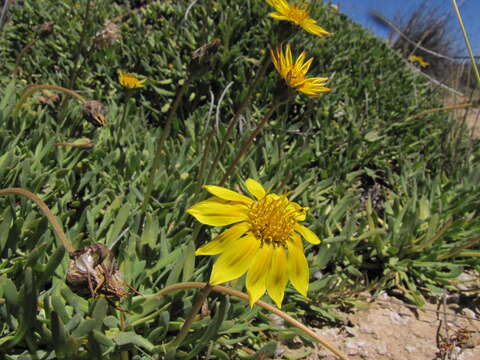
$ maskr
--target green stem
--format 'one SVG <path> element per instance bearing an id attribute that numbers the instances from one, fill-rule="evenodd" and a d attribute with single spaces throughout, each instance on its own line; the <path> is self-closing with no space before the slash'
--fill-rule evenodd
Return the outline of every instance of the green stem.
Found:
<path id="1" fill-rule="evenodd" d="M 120 124 L 123 126 L 125 118 L 128 111 L 128 107 L 129 101 L 132 95 L 132 90 L 128 89 L 127 89 L 126 93 L 124 106 L 123 108 L 123 112 Z"/>
<path id="2" fill-rule="evenodd" d="M 476 64 L 475 58 L 472 49 L 462 18 L 459 9 L 457 5 L 456 0 L 452 0 L 452 2 L 457 18 L 463 34 L 464 38 L 468 51 L 471 62 L 472 67 L 476 78 L 478 88 L 479 86 L 480 88 L 480 74 Z"/>
<path id="3" fill-rule="evenodd" d="M 39 197 L 32 193 L 24 189 L 20 188 L 8 188 L 4 189 L 0 189 L 0 196 L 15 195 L 20 195 L 25 197 L 37 204 L 43 214 L 45 215 L 52 226 L 57 239 L 59 239 L 65 248 L 69 253 L 75 250 L 69 239 L 66 236 L 63 230 L 61 225 L 57 219 L 52 213 L 48 207 Z"/>
<path id="4" fill-rule="evenodd" d="M 218 186 L 223 186 L 228 178 L 232 173 L 235 168 L 238 164 L 241 159 L 249 149 L 255 138 L 260 132 L 264 127 L 274 112 L 282 103 L 278 101 L 274 100 L 273 104 L 269 111 L 265 114 L 262 120 L 258 123 L 256 127 L 252 132 L 249 137 L 242 145 L 237 155 L 228 168 Z"/>
<path id="5" fill-rule="evenodd" d="M 88 23 L 90 12 L 91 4 L 91 0 L 87 0 L 86 7 L 83 20 L 82 33 L 81 31 L 79 42 L 76 48 L 76 52 L 74 56 L 73 66 L 71 75 L 68 83 L 68 87 L 71 88 L 75 82 L 77 76 L 80 57 L 80 54 L 83 48 L 87 33 Z"/>
<path id="6" fill-rule="evenodd" d="M 348 360 L 348 357 L 328 342 L 320 337 L 312 330 L 300 322 L 273 306 L 259 300 L 254 304 L 278 316 L 299 329 L 314 339 L 342 360 Z M 188 289 L 206 289 L 208 284 L 201 282 L 187 282 L 183 283 L 178 283 L 167 287 L 163 289 L 156 294 L 156 297 L 159 298 L 171 292 Z M 249 300 L 249 296 L 242 292 L 230 288 L 216 285 L 218 286 L 211 286 L 210 292 L 212 291 L 236 297 L 244 300 L 248 302 Z"/>
<path id="7" fill-rule="evenodd" d="M 83 19 L 82 31 L 81 32 L 79 42 L 76 48 L 76 51 L 74 57 L 72 70 L 70 76 L 67 87 L 72 88 L 75 83 L 78 74 L 80 58 L 80 55 L 84 47 L 85 40 L 87 36 L 88 20 L 89 20 L 91 4 L 91 0 L 87 0 L 86 7 Z M 62 123 L 65 115 L 67 103 L 67 99 L 63 99 L 59 107 L 59 119 Z"/>
<path id="8" fill-rule="evenodd" d="M 173 104 L 170 110 L 162 133 L 158 140 L 156 148 L 155 157 L 150 171 L 149 178 L 147 184 L 147 188 L 141 208 L 141 212 L 145 213 L 146 208 L 150 199 L 151 193 L 153 189 L 154 178 L 159 167 L 162 154 L 165 142 L 170 133 L 171 125 L 181 101 L 190 83 L 191 76 L 187 78 L 187 79 L 177 92 L 177 94 Z"/>
<path id="9" fill-rule="evenodd" d="M 230 122 L 221 144 L 217 153 L 210 167 L 210 170 L 206 178 L 207 185 L 210 182 L 216 167 L 220 159 L 224 152 L 226 145 L 232 134 L 233 130 L 239 121 L 241 116 L 247 108 L 250 102 L 255 89 L 257 87 L 259 79 L 263 76 L 271 60 L 270 55 L 267 51 L 264 57 L 260 66 L 260 69 L 256 75 L 255 79 L 251 84 L 245 97 L 245 98 L 239 106 L 233 117 Z"/>

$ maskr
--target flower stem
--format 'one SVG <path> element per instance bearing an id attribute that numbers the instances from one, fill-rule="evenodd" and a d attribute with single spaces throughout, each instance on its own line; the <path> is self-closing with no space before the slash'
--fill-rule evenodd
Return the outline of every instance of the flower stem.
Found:
<path id="1" fill-rule="evenodd" d="M 247 108 L 255 89 L 257 86 L 260 79 L 264 74 L 267 68 L 271 61 L 270 55 L 267 51 L 261 63 L 260 68 L 249 88 L 247 94 L 242 102 L 238 107 L 233 117 L 230 122 L 221 144 L 217 153 L 210 167 L 210 170 L 206 178 L 206 183 L 209 183 L 213 175 L 213 173 L 220 159 L 224 152 L 226 145 L 232 134 L 233 130 L 239 121 L 241 116 Z M 212 132 L 216 130 L 213 128 Z"/>
<path id="2" fill-rule="evenodd" d="M 120 124 L 123 126 L 126 115 L 128 111 L 128 106 L 130 98 L 131 98 L 132 92 L 129 88 L 126 92 L 125 99 L 124 107 L 123 108 L 123 112 Z"/>
<path id="3" fill-rule="evenodd" d="M 348 360 L 348 357 L 328 342 L 320 337 L 312 330 L 300 322 L 273 306 L 258 300 L 255 304 L 270 312 L 275 314 L 307 334 L 342 360 Z M 209 292 L 212 291 L 236 297 L 244 300 L 248 302 L 249 300 L 249 296 L 242 292 L 223 286 L 212 286 L 206 283 L 200 282 L 186 282 L 184 283 L 178 283 L 167 287 L 158 292 L 155 296 L 158 298 L 171 292 L 188 289 L 193 289 L 191 288 L 206 290 L 208 285 L 210 287 Z"/>
<path id="4" fill-rule="evenodd" d="M 165 142 L 170 133 L 172 121 L 174 119 L 176 112 L 185 93 L 190 83 L 190 76 L 185 81 L 183 85 L 178 89 L 174 102 L 170 110 L 162 133 L 157 142 L 155 157 L 150 171 L 149 178 L 147 183 L 147 187 L 143 202 L 141 208 L 141 212 L 144 213 L 148 204 L 151 194 L 153 187 L 154 178 L 159 167 L 162 154 Z"/>
<path id="5" fill-rule="evenodd" d="M 74 56 L 73 66 L 72 70 L 68 84 L 68 87 L 71 88 L 75 82 L 78 72 L 79 62 L 80 58 L 80 54 L 83 49 L 85 40 L 87 35 L 88 22 L 90 14 L 91 4 L 91 0 L 87 0 L 83 21 L 82 32 L 81 31 L 79 42 L 76 48 L 76 52 Z"/>
<path id="6" fill-rule="evenodd" d="M 235 168 L 238 164 L 242 157 L 243 157 L 250 147 L 255 138 L 260 132 L 264 127 L 275 111 L 279 106 L 284 103 L 274 100 L 273 104 L 269 111 L 265 114 L 262 120 L 258 123 L 256 127 L 252 132 L 249 137 L 243 144 L 236 156 L 225 173 L 218 186 L 223 186 L 228 178 L 232 173 Z"/>
<path id="7" fill-rule="evenodd" d="M 195 317 L 200 310 L 202 306 L 206 300 L 209 294 L 212 290 L 213 286 L 207 283 L 202 287 L 202 288 L 196 299 L 194 304 L 191 309 L 178 335 L 172 342 L 167 345 L 167 351 L 176 351 L 176 348 L 181 345 L 181 344 L 187 335 L 194 321 Z"/>
<path id="8" fill-rule="evenodd" d="M 72 90 L 56 85 L 38 85 L 37 84 L 28 86 L 21 96 L 14 108 L 11 116 L 15 119 L 17 115 L 19 110 L 28 98 L 30 96 L 35 92 L 41 90 L 54 90 L 62 92 L 81 101 L 84 105 L 87 100 L 76 92 Z"/>
<path id="9" fill-rule="evenodd" d="M 471 62 L 472 67 L 474 72 L 477 83 L 477 86 L 480 87 L 480 74 L 475 60 L 470 42 L 464 25 L 463 22 L 459 9 L 457 5 L 456 0 L 452 0 L 452 2 L 457 18 L 463 34 L 464 38 L 468 51 Z"/>
<path id="10" fill-rule="evenodd" d="M 63 230 L 61 225 L 57 219 L 52 213 L 48 207 L 39 197 L 32 193 L 24 189 L 20 188 L 7 188 L 5 189 L 0 189 L 0 196 L 15 195 L 20 195 L 26 197 L 32 201 L 37 204 L 43 214 L 45 215 L 52 226 L 57 239 L 59 239 L 65 248 L 69 253 L 75 250 L 69 239 L 66 236 Z"/>

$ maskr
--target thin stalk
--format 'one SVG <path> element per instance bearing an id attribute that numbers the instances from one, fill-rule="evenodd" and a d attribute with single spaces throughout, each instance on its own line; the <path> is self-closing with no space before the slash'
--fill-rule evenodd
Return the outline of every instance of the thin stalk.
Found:
<path id="1" fill-rule="evenodd" d="M 197 315 L 213 288 L 213 286 L 207 283 L 203 287 L 198 295 L 196 300 L 189 313 L 178 335 L 167 347 L 169 350 L 173 350 L 175 351 L 178 346 L 180 346 L 187 335 L 194 321 L 196 315 Z"/>
<path id="2" fill-rule="evenodd" d="M 123 109 L 123 113 L 122 115 L 121 122 L 120 122 L 123 126 L 125 120 L 128 109 L 128 107 L 129 101 L 132 95 L 132 90 L 128 89 L 127 89 L 125 97 L 125 101 Z"/>
<path id="3" fill-rule="evenodd" d="M 473 106 L 473 104 L 469 103 L 466 103 L 462 104 L 458 104 L 450 106 L 440 107 L 430 109 L 422 111 L 421 112 L 411 116 L 405 119 L 407 120 L 404 121 L 410 121 L 428 114 L 440 111 L 446 111 L 459 109 L 468 108 Z"/>
<path id="4" fill-rule="evenodd" d="M 463 34 L 464 38 L 468 51 L 471 62 L 472 67 L 476 78 L 478 88 L 479 86 L 480 88 L 480 74 L 476 64 L 475 58 L 473 54 L 472 48 L 464 25 L 463 22 L 456 0 L 452 0 L 452 4 L 454 8 L 457 18 Z"/>
<path id="5" fill-rule="evenodd" d="M 154 178 L 159 167 L 162 154 L 165 142 L 170 133 L 171 125 L 181 101 L 191 81 L 191 77 L 188 77 L 187 79 L 177 92 L 177 94 L 173 104 L 170 110 L 162 133 L 158 140 L 156 150 L 155 157 L 150 171 L 149 178 L 147 184 L 147 188 L 141 208 L 141 212 L 144 213 L 148 204 L 151 194 L 153 187 Z"/>
<path id="6" fill-rule="evenodd" d="M 78 74 L 80 58 L 80 55 L 84 47 L 84 45 L 87 35 L 88 21 L 90 16 L 91 0 L 87 0 L 86 7 L 83 19 L 82 29 L 78 45 L 77 45 L 73 61 L 73 65 L 69 80 L 67 84 L 67 88 L 72 88 L 75 83 Z M 59 110 L 59 118 L 62 122 L 66 111 L 67 99 L 63 99 L 60 105 Z"/>
<path id="7" fill-rule="evenodd" d="M 36 37 L 28 44 L 21 50 L 16 59 L 15 65 L 13 73 L 13 79 L 15 80 L 17 78 L 21 61 L 24 56 L 35 44 L 40 38 L 38 37 Z"/>
<path id="8" fill-rule="evenodd" d="M 269 111 L 265 114 L 262 120 L 258 123 L 256 127 L 250 135 L 248 139 L 243 143 L 237 155 L 228 168 L 218 186 L 223 186 L 228 178 L 232 173 L 235 168 L 238 164 L 241 159 L 249 149 L 256 136 L 257 136 L 264 127 L 274 112 L 279 106 L 284 103 L 274 100 L 273 104 Z"/>
<path id="9" fill-rule="evenodd" d="M 41 90 L 54 90 L 58 91 L 75 98 L 84 104 L 85 104 L 87 100 L 76 92 L 72 90 L 56 85 L 38 85 L 36 84 L 28 86 L 26 90 L 25 90 L 16 104 L 13 110 L 12 115 L 13 118 L 16 118 L 18 111 L 28 98 L 30 96 L 35 92 Z"/>
<path id="10" fill-rule="evenodd" d="M 244 100 L 239 106 L 230 122 L 218 151 L 210 167 L 210 170 L 206 178 L 206 183 L 209 183 L 211 179 L 219 161 L 223 154 L 227 143 L 230 138 L 235 127 L 240 119 L 241 116 L 249 105 L 252 96 L 256 87 L 257 87 L 259 79 L 263 76 L 267 68 L 271 61 L 270 54 L 267 52 L 264 57 L 260 66 L 260 68 L 249 88 Z"/>
<path id="11" fill-rule="evenodd" d="M 53 214 L 48 207 L 39 197 L 32 193 L 27 190 L 20 188 L 7 188 L 5 189 L 0 189 L 0 196 L 16 195 L 20 195 L 25 197 L 29 199 L 35 203 L 40 209 L 44 216 L 46 216 L 48 220 L 52 226 L 57 239 L 59 239 L 65 248 L 69 253 L 75 250 L 69 239 L 66 236 L 63 230 L 61 225 L 57 219 Z"/>
<path id="12" fill-rule="evenodd" d="M 75 82 L 78 70 L 78 67 L 80 58 L 80 54 L 84 46 L 84 43 L 86 38 L 91 5 L 91 0 L 87 0 L 86 7 L 83 20 L 82 31 L 80 35 L 79 43 L 78 43 L 74 57 L 72 72 L 68 83 L 68 87 L 71 88 Z"/>
<path id="13" fill-rule="evenodd" d="M 348 357 L 330 343 L 323 339 L 305 325 L 273 306 L 259 300 L 254 304 L 278 316 L 316 340 L 319 343 L 330 351 L 342 360 L 348 360 Z M 169 293 L 176 291 L 188 289 L 205 289 L 208 283 L 200 282 L 186 282 L 184 283 L 178 283 L 167 287 L 163 289 L 156 294 L 156 297 L 159 298 Z M 226 287 L 217 285 L 211 287 L 211 291 L 212 291 L 236 297 L 245 300 L 247 303 L 249 300 L 249 296 L 242 292 Z"/>

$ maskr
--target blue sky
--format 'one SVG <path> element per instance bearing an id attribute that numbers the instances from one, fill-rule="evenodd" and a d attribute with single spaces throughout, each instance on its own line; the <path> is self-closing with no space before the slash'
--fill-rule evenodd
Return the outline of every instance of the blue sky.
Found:
<path id="1" fill-rule="evenodd" d="M 393 19 L 397 16 L 407 15 L 417 7 L 423 0 L 330 0 L 335 4 L 339 5 L 340 11 L 379 36 L 387 37 L 388 31 L 374 22 L 368 15 L 369 10 L 373 10 L 382 14 L 389 19 Z M 480 55 L 480 0 L 457 0 L 457 3 L 460 7 L 464 23 L 474 50 L 474 55 Z M 466 55 L 465 45 L 463 39 L 453 8 L 451 0 L 428 0 L 428 5 L 437 8 L 439 12 L 451 18 L 452 22 L 452 30 L 460 48 L 465 52 L 458 55 Z"/>

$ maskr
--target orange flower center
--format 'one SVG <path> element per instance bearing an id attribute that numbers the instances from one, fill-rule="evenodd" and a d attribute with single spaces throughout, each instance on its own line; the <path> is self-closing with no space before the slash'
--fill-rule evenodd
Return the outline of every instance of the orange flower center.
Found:
<path id="1" fill-rule="evenodd" d="M 288 11 L 286 15 L 290 20 L 298 25 L 302 25 L 305 21 L 305 20 L 309 18 L 309 15 L 307 11 L 305 6 L 299 6 L 291 5 L 288 10 Z"/>
<path id="2" fill-rule="evenodd" d="M 299 67 L 297 67 L 293 66 L 293 67 L 289 69 L 286 75 L 285 79 L 290 86 L 294 88 L 297 88 L 302 86 L 305 82 L 305 77 L 303 73 Z"/>
<path id="3" fill-rule="evenodd" d="M 287 205 L 291 204 L 285 196 L 278 197 L 268 195 L 258 201 L 253 203 L 250 208 L 249 215 L 251 230 L 255 237 L 262 242 L 262 246 L 265 243 L 273 245 L 286 247 L 286 243 L 294 229 L 296 222 L 296 216 L 299 212 L 292 207 Z"/>

